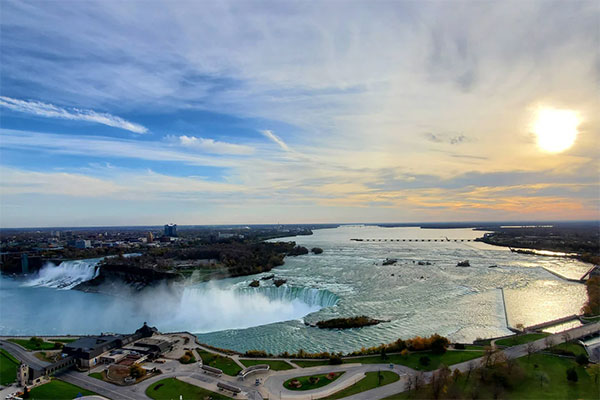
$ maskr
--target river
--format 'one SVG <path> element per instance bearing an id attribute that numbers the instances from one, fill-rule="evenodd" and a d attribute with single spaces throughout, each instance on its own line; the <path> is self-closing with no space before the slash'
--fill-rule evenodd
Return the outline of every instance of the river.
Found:
<path id="1" fill-rule="evenodd" d="M 454 242 L 453 239 L 472 239 L 482 236 L 484 232 L 465 229 L 386 228 L 360 225 L 318 230 L 311 235 L 276 240 L 293 240 L 306 247 L 321 247 L 324 253 L 285 258 L 285 264 L 270 272 L 288 282 L 276 289 L 271 281 L 261 281 L 261 288 L 248 288 L 250 282 L 268 274 L 234 278 L 205 283 L 190 281 L 174 287 L 161 286 L 136 292 L 125 286 L 110 295 L 70 290 L 75 284 L 95 277 L 97 260 L 87 260 L 46 266 L 39 274 L 19 279 L 0 277 L 0 335 L 51 334 L 96 334 L 100 332 L 131 332 L 145 321 L 165 332 L 185 330 L 197 333 L 201 341 L 215 346 L 239 350 L 260 349 L 275 353 L 303 349 L 307 351 L 350 351 L 403 338 L 438 333 L 457 341 L 469 342 L 475 339 L 509 334 L 501 288 L 507 303 L 506 314 L 510 325 L 530 325 L 579 312 L 586 296 L 583 284 L 566 281 L 548 272 L 544 268 L 572 278 L 579 277 L 588 270 L 588 265 L 568 258 L 512 253 L 508 249 L 477 242 Z M 374 326 L 344 331 L 321 330 L 304 324 L 328 318 L 363 315 L 391 321 Z M 445 241 L 405 242 L 401 239 L 436 239 Z M 456 267 L 457 261 L 469 260 L 471 267 Z M 395 265 L 381 265 L 386 258 L 398 259 Z M 355 238 L 384 239 L 389 241 L 351 241 Z"/>

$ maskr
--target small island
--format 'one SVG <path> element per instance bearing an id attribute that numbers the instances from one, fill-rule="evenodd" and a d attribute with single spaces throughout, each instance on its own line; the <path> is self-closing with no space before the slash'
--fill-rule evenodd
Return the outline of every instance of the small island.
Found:
<path id="1" fill-rule="evenodd" d="M 311 252 L 314 254 L 321 254 L 323 253 L 323 249 L 318 247 L 315 247 L 311 249 Z"/>
<path id="2" fill-rule="evenodd" d="M 376 325 L 382 322 L 388 322 L 390 321 L 374 319 L 367 316 L 356 316 L 358 317 L 338 318 L 330 319 L 317 322 L 316 326 L 321 329 L 343 329 L 358 328 L 366 326 Z"/>

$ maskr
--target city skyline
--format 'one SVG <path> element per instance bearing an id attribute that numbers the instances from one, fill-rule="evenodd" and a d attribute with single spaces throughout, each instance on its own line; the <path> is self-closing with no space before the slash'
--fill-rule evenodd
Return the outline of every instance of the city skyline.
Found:
<path id="1" fill-rule="evenodd" d="M 1 32 L 0 227 L 163 225 L 171 221 L 181 225 L 300 223 L 568 220 L 599 219 L 598 189 L 599 145 L 597 80 L 600 76 L 597 23 L 600 9 L 596 1 L 557 2 L 467 2 L 321 3 L 319 8 L 306 3 L 240 2 L 158 4 L 103 2 L 6 2 L 2 3 Z M 571 121 L 572 139 L 543 141 L 536 131 Z"/>

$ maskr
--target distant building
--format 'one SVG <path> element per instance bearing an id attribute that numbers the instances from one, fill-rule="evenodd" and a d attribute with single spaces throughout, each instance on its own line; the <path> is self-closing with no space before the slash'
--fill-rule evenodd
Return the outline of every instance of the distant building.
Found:
<path id="1" fill-rule="evenodd" d="M 80 239 L 75 241 L 75 247 L 79 249 L 84 249 L 91 248 L 91 241 L 89 240 L 84 240 Z"/>
<path id="2" fill-rule="evenodd" d="M 167 236 L 172 237 L 176 237 L 177 235 L 177 224 L 168 224 L 164 226 L 164 235 Z"/>
<path id="3" fill-rule="evenodd" d="M 147 235 L 147 243 L 152 243 L 154 239 L 154 237 L 152 233 L 153 232 L 148 232 Z"/>

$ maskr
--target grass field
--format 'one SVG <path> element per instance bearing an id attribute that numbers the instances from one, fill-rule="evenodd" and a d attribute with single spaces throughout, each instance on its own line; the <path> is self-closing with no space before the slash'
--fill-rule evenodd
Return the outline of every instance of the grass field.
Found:
<path id="1" fill-rule="evenodd" d="M 16 372 L 19 365 L 19 361 L 10 354 L 4 350 L 0 348 L 0 385 L 8 385 L 16 380 Z"/>
<path id="2" fill-rule="evenodd" d="M 352 363 L 373 364 L 395 364 L 404 365 L 417 370 L 429 371 L 437 369 L 442 364 L 448 366 L 483 356 L 483 351 L 481 351 L 481 347 L 475 346 L 476 351 L 463 351 L 459 350 L 448 351 L 442 355 L 435 355 L 430 352 L 418 352 L 410 353 L 405 356 L 397 354 L 388 355 L 385 360 L 379 355 L 343 359 L 344 364 Z M 293 363 L 303 368 L 326 365 L 330 365 L 328 360 L 292 360 Z M 426 366 L 420 365 L 419 360 L 421 356 L 426 356 L 430 358 L 430 363 Z"/>
<path id="3" fill-rule="evenodd" d="M 95 378 L 95 379 L 104 380 L 103 374 L 98 372 L 94 372 L 96 373 L 90 373 L 88 376 Z"/>
<path id="4" fill-rule="evenodd" d="M 395 382 L 399 380 L 399 376 L 391 371 L 382 371 L 379 373 L 383 376 L 380 383 L 378 377 L 378 372 L 372 371 L 374 372 L 367 372 L 365 377 L 353 385 L 322 399 L 327 400 L 340 399 L 346 397 L 382 386 Z"/>
<path id="5" fill-rule="evenodd" d="M 175 378 L 167 378 L 150 385 L 146 391 L 146 395 L 155 400 L 166 400 L 179 399 L 181 395 L 185 399 L 202 399 L 210 397 L 214 400 L 230 399 L 230 397 L 214 392 L 180 381 Z"/>
<path id="6" fill-rule="evenodd" d="M 37 345 L 29 340 L 23 339 L 8 339 L 8 341 L 12 342 L 21 346 L 31 351 L 34 350 L 50 350 L 54 349 L 54 343 L 46 342 L 45 341 L 40 344 L 42 345 Z"/>
<path id="7" fill-rule="evenodd" d="M 544 338 L 550 334 L 544 333 L 531 333 L 533 334 L 518 335 L 503 339 L 497 340 L 495 345 L 505 346 L 509 347 L 527 343 Z"/>
<path id="8" fill-rule="evenodd" d="M 95 393 L 84 389 L 66 382 L 55 379 L 43 385 L 33 388 L 30 393 L 30 399 L 41 400 L 72 400 L 80 394 L 84 396 L 94 395 Z"/>
<path id="9" fill-rule="evenodd" d="M 291 360 L 292 362 L 302 368 L 314 367 L 315 366 L 330 365 L 329 360 Z"/>
<path id="10" fill-rule="evenodd" d="M 270 367 L 270 369 L 276 371 L 293 369 L 293 367 L 286 362 L 281 360 L 266 360 L 244 359 L 240 359 L 240 362 L 247 367 L 255 365 L 264 364 L 268 364 Z"/>
<path id="11" fill-rule="evenodd" d="M 580 355 L 578 354 L 583 354 L 587 356 L 587 352 L 585 351 L 584 347 L 577 343 L 574 343 L 571 342 L 567 343 L 562 343 L 551 348 L 550 350 L 551 352 L 557 350 L 567 353 L 571 353 L 575 356 Z"/>
<path id="12" fill-rule="evenodd" d="M 512 382 L 510 388 L 504 390 L 499 397 L 506 399 L 599 399 L 600 395 L 599 385 L 595 384 L 594 378 L 589 375 L 587 370 L 571 359 L 544 354 L 534 354 L 529 357 L 523 357 L 517 360 L 518 365 L 523 369 L 524 377 L 517 382 Z M 461 398 L 471 398 L 475 397 L 485 399 L 494 397 L 493 387 L 483 384 L 477 379 L 472 378 L 467 382 L 464 376 L 457 381 L 462 393 Z M 387 399 L 430 399 L 432 395 L 427 386 L 418 392 L 407 392 L 388 397 Z M 578 377 L 578 382 L 574 383 L 566 380 L 566 369 L 575 367 Z M 479 394 L 476 396 L 470 395 L 475 391 Z"/>
<path id="13" fill-rule="evenodd" d="M 203 364 L 220 369 L 226 374 L 232 376 L 236 376 L 241 370 L 240 366 L 235 363 L 231 358 L 222 356 L 202 350 L 197 350 L 201 358 L 202 358 Z"/>
<path id="14" fill-rule="evenodd" d="M 390 363 L 403 365 L 418 370 L 429 371 L 437 369 L 442 364 L 448 366 L 483 356 L 483 351 L 448 351 L 441 355 L 436 355 L 428 351 L 426 352 L 416 352 L 410 353 L 404 356 L 398 354 L 390 355 L 384 360 L 380 355 L 349 359 L 343 359 L 343 363 L 383 364 L 388 364 Z M 419 360 L 422 356 L 426 356 L 430 358 L 430 363 L 426 366 L 421 365 Z"/>
<path id="15" fill-rule="evenodd" d="M 283 386 L 287 389 L 291 390 L 300 391 L 310 390 L 322 387 L 328 385 L 336 380 L 346 372 L 342 371 L 335 374 L 334 378 L 330 380 L 327 376 L 329 374 L 322 374 L 303 376 L 298 377 L 290 379 L 284 382 Z M 301 387 L 298 388 L 290 384 L 293 379 L 297 379 L 301 383 Z M 311 383 L 309 378 L 315 377 L 319 379 L 317 383 Z"/>

